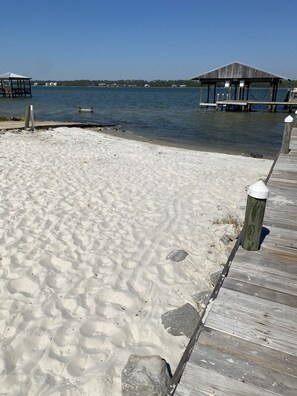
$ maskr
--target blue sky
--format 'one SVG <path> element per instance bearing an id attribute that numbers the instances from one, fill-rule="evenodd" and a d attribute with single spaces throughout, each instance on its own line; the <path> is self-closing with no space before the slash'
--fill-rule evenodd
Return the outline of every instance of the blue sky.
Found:
<path id="1" fill-rule="evenodd" d="M 273 0 L 139 0 L 15 0 L 13 7 L 8 5 L 5 12 L 1 12 L 0 39 L 1 56 L 0 61 L 0 73 L 11 72 L 27 75 L 35 79 L 59 80 L 64 79 L 188 79 L 204 72 L 232 62 L 237 61 L 292 79 L 297 79 L 297 0 Z"/>

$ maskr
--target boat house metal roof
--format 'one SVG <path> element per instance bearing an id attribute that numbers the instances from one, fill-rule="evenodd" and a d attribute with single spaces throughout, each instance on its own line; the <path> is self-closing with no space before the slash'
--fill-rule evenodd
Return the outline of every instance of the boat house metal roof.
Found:
<path id="1" fill-rule="evenodd" d="M 285 78 L 247 65 L 237 62 L 235 62 L 210 71 L 195 77 L 191 80 L 198 80 L 205 83 L 206 82 L 224 81 L 226 80 L 233 81 L 244 80 L 250 82 L 268 82 L 277 81 L 285 79 Z"/>
<path id="2" fill-rule="evenodd" d="M 24 76 L 9 72 L 5 73 L 0 75 L 0 79 L 31 79 L 30 77 Z"/>

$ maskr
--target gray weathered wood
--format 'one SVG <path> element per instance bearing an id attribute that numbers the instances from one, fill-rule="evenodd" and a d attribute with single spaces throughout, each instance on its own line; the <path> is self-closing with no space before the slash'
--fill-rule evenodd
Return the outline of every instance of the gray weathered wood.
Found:
<path id="1" fill-rule="evenodd" d="M 252 296 L 235 291 L 229 290 L 222 288 L 216 301 L 207 319 L 207 325 L 212 328 L 244 339 L 248 341 L 268 347 L 273 346 L 274 349 L 297 356 L 297 343 L 292 344 L 292 340 L 296 338 L 296 326 L 297 308 L 288 306 L 272 301 L 260 299 L 256 296 Z M 221 320 L 224 316 L 224 321 Z"/>
<path id="2" fill-rule="evenodd" d="M 257 359 L 251 359 L 251 354 L 237 352 L 237 354 L 233 351 L 221 350 L 212 345 L 205 345 L 199 342 L 194 349 L 192 355 L 192 364 L 208 369 L 213 372 L 219 373 L 223 372 L 226 377 L 231 378 L 240 382 L 247 383 L 256 387 L 262 389 L 279 394 L 282 393 L 294 395 L 296 378 L 281 372 L 277 372 L 278 380 L 276 383 L 274 371 L 261 365 L 261 357 L 257 355 Z M 254 348 L 254 353 L 258 354 L 257 348 Z M 246 348 L 249 344 L 251 348 L 251 343 L 247 343 Z M 243 342 L 240 347 L 243 347 Z"/>
<path id="3" fill-rule="evenodd" d="M 234 358 L 243 360 L 250 364 L 257 365 L 270 369 L 283 374 L 295 377 L 297 376 L 297 356 L 290 355 L 283 352 L 277 351 L 272 348 L 267 348 L 258 344 L 249 342 L 243 339 L 222 332 L 207 328 L 205 330 L 201 335 L 199 339 L 199 344 L 197 343 L 195 348 L 195 352 L 199 349 L 199 345 L 206 345 L 216 349 L 221 353 L 225 353 L 234 356 Z"/>
<path id="4" fill-rule="evenodd" d="M 31 130 L 34 131 L 35 123 L 35 119 L 33 105 L 30 105 L 30 116 L 31 126 Z"/>
<path id="5" fill-rule="evenodd" d="M 283 137 L 281 151 L 282 153 L 287 154 L 289 153 L 291 136 L 292 126 L 292 122 L 285 122 Z"/>
<path id="6" fill-rule="evenodd" d="M 271 197 L 267 203 L 263 226 L 268 230 L 259 251 L 248 251 L 239 247 L 229 266 L 227 275 L 217 297 L 208 307 L 204 325 L 195 341 L 194 347 L 174 396 L 205 395 L 239 396 L 248 395 L 297 395 L 297 240 L 297 128 L 292 128 L 291 149 L 288 155 L 280 154 L 268 181 Z"/>
<path id="7" fill-rule="evenodd" d="M 25 126 L 24 124 L 25 129 L 29 128 L 30 116 L 30 106 L 26 106 L 25 111 Z"/>
<path id="8" fill-rule="evenodd" d="M 266 199 L 260 199 L 254 198 L 248 195 L 247 202 L 245 217 L 244 227 L 243 228 L 242 247 L 247 250 L 254 251 L 259 249 L 260 245 L 260 241 L 262 230 L 263 220 L 265 211 L 266 203 Z"/>
<path id="9" fill-rule="evenodd" d="M 294 295 L 285 293 L 280 291 L 276 291 L 268 287 L 264 287 L 263 285 L 256 285 L 252 283 L 241 280 L 236 279 L 228 276 L 225 282 L 224 287 L 232 290 L 241 292 L 244 290 L 245 294 L 253 295 L 265 299 L 273 301 L 291 306 L 297 308 L 297 298 L 296 294 Z"/>
<path id="10" fill-rule="evenodd" d="M 197 366 L 189 362 L 187 366 L 188 370 L 184 374 L 185 385 L 177 390 L 176 394 L 179 396 L 208 396 L 212 395 L 221 396 L 263 396 L 280 395 L 277 392 L 273 393 L 262 388 L 260 389 L 249 384 L 228 377 L 221 373 L 217 373 L 203 367 L 199 367 L 199 370 L 195 370 Z"/>

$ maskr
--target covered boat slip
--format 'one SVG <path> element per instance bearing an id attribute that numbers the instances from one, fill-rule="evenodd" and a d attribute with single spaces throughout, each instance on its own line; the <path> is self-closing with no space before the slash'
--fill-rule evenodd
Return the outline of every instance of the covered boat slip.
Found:
<path id="1" fill-rule="evenodd" d="M 208 306 L 204 317 L 189 345 L 189 354 L 178 368 L 174 376 L 175 384 L 179 383 L 175 391 L 174 396 L 198 396 L 203 395 L 236 396 L 297 395 L 297 282 L 297 128 L 293 128 L 289 154 L 280 154 L 274 166 L 268 182 L 270 193 L 264 219 L 264 228 L 266 235 L 259 251 L 247 251 L 240 247 L 229 259 Z"/>
<path id="2" fill-rule="evenodd" d="M 32 96 L 31 87 L 31 79 L 32 78 L 12 73 L 8 72 L 10 73 L 0 74 L 0 96 L 5 97 L 12 98 Z"/>
<path id="3" fill-rule="evenodd" d="M 277 94 L 279 82 L 285 78 L 243 64 L 238 62 L 235 62 L 230 64 L 203 74 L 193 78 L 193 80 L 198 80 L 201 84 L 201 88 L 208 88 L 206 89 L 201 89 L 200 100 L 200 107 L 212 108 L 224 110 L 245 110 L 250 111 L 257 106 L 268 106 L 269 110 L 276 111 L 277 106 L 283 106 L 290 111 L 294 107 L 291 103 L 284 101 L 277 101 Z M 252 97 L 252 88 L 259 85 L 269 88 L 270 92 L 270 97 L 265 100 L 257 100 Z"/>

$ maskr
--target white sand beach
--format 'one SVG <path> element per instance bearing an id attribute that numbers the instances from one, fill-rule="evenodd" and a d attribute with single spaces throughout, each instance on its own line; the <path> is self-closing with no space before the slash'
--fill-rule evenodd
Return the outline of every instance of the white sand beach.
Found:
<path id="1" fill-rule="evenodd" d="M 95 131 L 72 128 L 58 128 L 53 130 L 7 132 L 0 135 L 0 171 L 1 193 L 0 216 L 0 257 L 1 290 L 0 319 L 0 393 L 4 395 L 81 395 L 114 396 L 121 394 L 121 373 L 130 355 L 158 355 L 165 359 L 174 371 L 189 340 L 185 335 L 173 336 L 165 329 L 161 319 L 162 314 L 188 303 L 198 309 L 194 295 L 212 288 L 209 275 L 222 269 L 228 254 L 227 246 L 220 240 L 225 234 L 234 235 L 233 224 L 223 224 L 228 215 L 243 220 L 246 199 L 246 187 L 268 174 L 272 161 L 217 153 L 201 152 L 118 138 Z M 165 258 L 174 250 L 185 250 L 188 254 L 183 261 L 177 262 Z"/>

